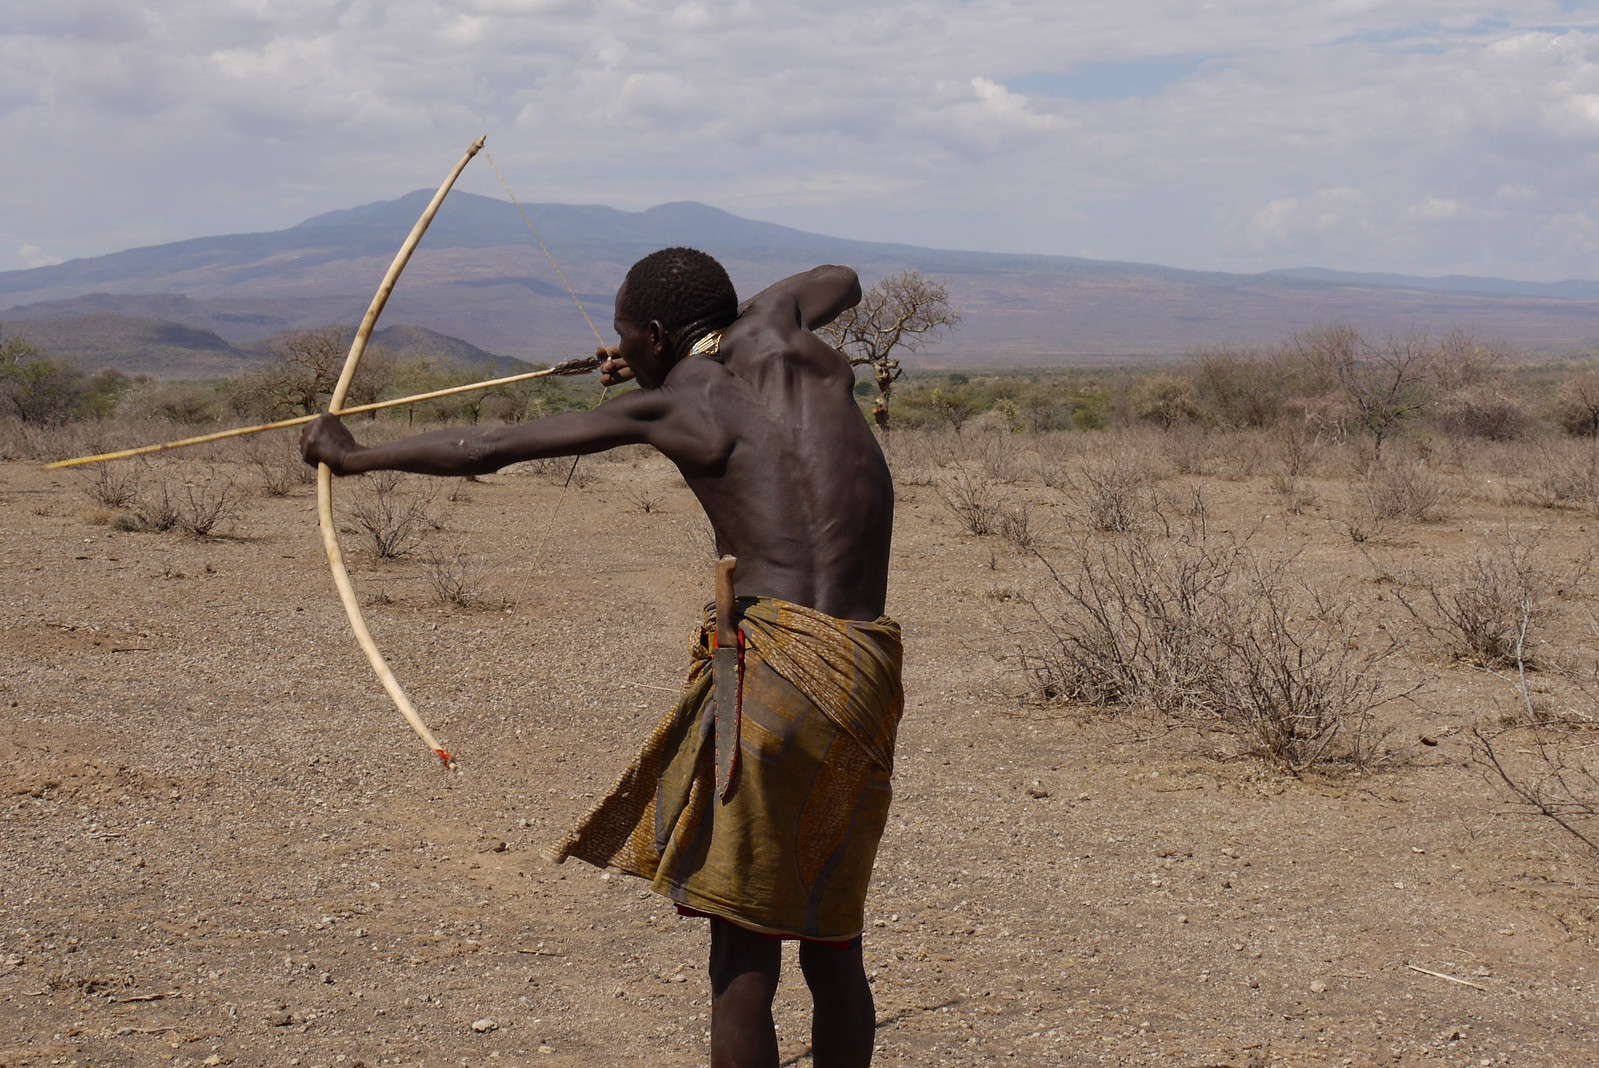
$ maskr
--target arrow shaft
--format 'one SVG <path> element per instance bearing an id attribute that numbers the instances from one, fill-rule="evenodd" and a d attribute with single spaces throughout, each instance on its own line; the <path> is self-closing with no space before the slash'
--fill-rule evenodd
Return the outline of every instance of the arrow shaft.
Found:
<path id="1" fill-rule="evenodd" d="M 342 417 L 424 402 L 479 390 L 490 389 L 548 376 L 586 373 L 598 368 L 600 360 L 596 357 L 571 360 L 549 368 L 397 398 L 389 399 L 345 408 L 333 413 Z M 246 427 L 233 428 L 178 440 L 53 462 L 42 466 L 42 470 L 54 470 L 135 457 L 306 424 L 317 418 L 317 414 L 309 414 Z"/>

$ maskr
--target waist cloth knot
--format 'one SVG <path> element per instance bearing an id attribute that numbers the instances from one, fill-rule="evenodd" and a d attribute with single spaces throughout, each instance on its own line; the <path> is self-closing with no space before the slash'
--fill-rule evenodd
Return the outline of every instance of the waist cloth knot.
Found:
<path id="1" fill-rule="evenodd" d="M 726 799 L 716 797 L 713 655 L 714 605 L 708 607 L 690 652 L 691 664 L 680 698 L 609 792 L 547 856 L 558 862 L 572 857 L 651 881 L 653 889 L 678 904 L 765 933 L 828 941 L 850 940 L 862 932 L 865 895 L 889 807 L 895 735 L 903 710 L 901 628 L 887 616 L 871 622 L 838 619 L 796 604 L 769 598 L 740 598 L 738 627 L 744 642 L 742 700 L 739 710 L 738 769 Z"/>

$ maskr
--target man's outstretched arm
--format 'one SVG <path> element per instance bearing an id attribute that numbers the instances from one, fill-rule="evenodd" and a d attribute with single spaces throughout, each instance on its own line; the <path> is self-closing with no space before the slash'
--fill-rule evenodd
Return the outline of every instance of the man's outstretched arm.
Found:
<path id="1" fill-rule="evenodd" d="M 799 323 L 805 330 L 815 330 L 831 322 L 844 311 L 860 302 L 862 293 L 858 277 L 854 269 L 836 265 L 824 265 L 775 283 L 740 305 L 740 314 L 758 303 L 764 304 L 777 299 L 789 299 L 795 303 Z"/>
<path id="2" fill-rule="evenodd" d="M 592 411 L 564 413 L 518 426 L 448 428 L 419 435 L 389 444 L 363 448 L 337 418 L 325 415 L 307 425 L 301 436 L 302 455 L 307 463 L 326 462 L 337 475 L 354 475 L 383 469 L 439 476 L 485 475 L 514 463 L 555 456 L 589 454 L 628 444 L 650 443 L 667 412 L 664 398 L 642 391 L 626 394 Z"/>

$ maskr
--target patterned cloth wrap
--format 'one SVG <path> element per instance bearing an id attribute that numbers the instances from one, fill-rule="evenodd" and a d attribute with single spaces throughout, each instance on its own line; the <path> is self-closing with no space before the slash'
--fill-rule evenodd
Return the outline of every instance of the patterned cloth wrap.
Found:
<path id="1" fill-rule="evenodd" d="M 559 863 L 569 856 L 650 880 L 655 891 L 686 907 L 762 933 L 826 941 L 848 941 L 861 933 L 865 898 L 878 845 L 887 817 L 895 737 L 903 706 L 900 627 L 886 616 L 871 623 L 837 619 L 805 607 L 769 598 L 740 598 L 740 627 L 745 643 L 740 752 L 732 790 L 725 802 L 715 799 L 714 689 L 711 666 L 714 605 L 708 607 L 691 652 L 692 661 L 682 696 L 608 794 L 548 856 Z"/>

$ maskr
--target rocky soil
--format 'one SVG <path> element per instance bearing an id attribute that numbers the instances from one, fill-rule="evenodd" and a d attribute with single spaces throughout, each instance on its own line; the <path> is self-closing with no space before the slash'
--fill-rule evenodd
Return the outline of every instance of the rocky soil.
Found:
<path id="1" fill-rule="evenodd" d="M 388 704 L 355 646 L 325 571 L 308 487 L 274 499 L 252 489 L 223 537 L 126 531 L 84 492 L 87 476 L 0 464 L 0 1066 L 89 1065 L 698 1065 L 707 1054 L 706 931 L 630 880 L 539 855 L 606 788 L 677 691 L 690 632 L 711 589 L 711 541 L 692 499 L 661 462 L 631 454 L 589 461 L 573 489 L 529 469 L 445 488 L 429 505 L 434 546 L 463 544 L 483 583 L 476 605 L 458 608 L 434 597 L 424 554 L 384 563 L 345 537 L 374 632 L 423 715 L 460 760 L 461 774 L 445 773 Z M 1552 828 L 1512 813 L 1474 758 L 1467 727 L 1515 710 L 1509 682 L 1450 660 L 1411 628 L 1393 672 L 1428 681 L 1415 700 L 1386 709 L 1390 759 L 1367 773 L 1289 775 L 1236 753 L 1229 741 L 1150 718 L 1034 704 L 1014 655 L 1028 633 L 1014 596 L 1036 576 L 1001 540 L 967 535 L 929 486 L 903 482 L 890 609 L 905 625 L 908 697 L 891 815 L 868 908 L 866 951 L 876 993 L 882 1066 L 1587 1065 L 1599 1062 L 1594 866 Z M 1260 537 L 1296 546 L 1317 579 L 1366 605 L 1370 627 L 1399 628 L 1376 556 L 1413 562 L 1458 560 L 1495 524 L 1544 529 L 1544 553 L 1575 560 L 1594 519 L 1463 492 L 1447 521 L 1410 527 L 1363 554 L 1314 507 L 1285 519 L 1264 477 L 1206 480 L 1216 521 L 1264 524 Z M 778 1007 L 785 1064 L 808 1064 L 808 1000 L 790 959 Z M 250 484 L 250 468 L 226 461 L 164 460 L 143 481 Z M 1024 482 L 1045 554 L 1066 516 L 1058 494 Z M 1579 653 L 1588 636 L 1554 634 Z"/>

